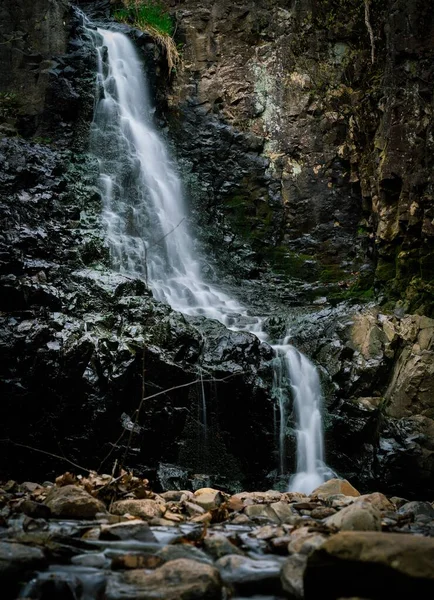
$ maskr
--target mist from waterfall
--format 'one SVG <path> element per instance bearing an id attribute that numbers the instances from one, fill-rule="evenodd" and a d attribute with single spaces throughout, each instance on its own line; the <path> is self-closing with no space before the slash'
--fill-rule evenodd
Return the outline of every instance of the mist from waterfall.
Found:
<path id="1" fill-rule="evenodd" d="M 279 407 L 279 469 L 282 475 L 286 472 L 285 445 L 291 393 L 294 401 L 297 429 L 297 471 L 290 483 L 291 490 L 309 493 L 328 477 L 323 457 L 323 437 L 321 417 L 321 391 L 318 373 L 311 362 L 285 340 L 281 343 L 272 343 L 263 328 L 264 318 L 250 314 L 248 309 L 214 285 L 205 282 L 201 274 L 201 261 L 188 228 L 181 183 L 164 143 L 153 124 L 153 111 L 141 62 L 132 43 L 124 34 L 98 29 L 94 36 L 98 57 L 97 96 L 91 134 L 91 148 L 99 162 L 101 188 L 103 200 L 103 215 L 113 268 L 125 274 L 143 279 L 148 283 L 156 299 L 187 315 L 216 319 L 232 330 L 252 332 L 262 341 L 267 341 L 275 349 L 273 394 Z M 206 401 L 203 397 L 202 412 L 207 425 Z"/>

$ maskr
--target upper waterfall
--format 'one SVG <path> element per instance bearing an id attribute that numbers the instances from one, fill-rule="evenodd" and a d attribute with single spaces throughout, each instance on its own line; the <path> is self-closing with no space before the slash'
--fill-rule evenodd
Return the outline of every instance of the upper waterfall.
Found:
<path id="1" fill-rule="evenodd" d="M 91 147 L 99 162 L 101 187 L 103 199 L 103 214 L 113 266 L 122 272 L 145 279 L 151 288 L 155 298 L 188 315 L 199 315 L 218 320 L 230 329 L 254 333 L 263 341 L 269 341 L 276 351 L 274 395 L 279 397 L 280 415 L 280 455 L 284 454 L 284 444 L 290 387 L 294 397 L 298 427 L 297 440 L 297 474 L 291 488 L 308 493 L 325 479 L 326 471 L 323 459 L 323 441 L 320 409 L 321 393 L 318 376 L 314 366 L 285 340 L 283 344 L 273 345 L 264 330 L 262 317 L 249 314 L 248 309 L 214 285 L 206 283 L 201 274 L 201 262 L 195 249 L 186 218 L 187 213 L 180 180 L 162 139 L 153 126 L 153 112 L 141 63 L 133 45 L 124 34 L 98 29 L 96 41 L 98 56 L 97 99 L 91 134 Z M 285 469 L 281 457 L 281 473 Z"/>

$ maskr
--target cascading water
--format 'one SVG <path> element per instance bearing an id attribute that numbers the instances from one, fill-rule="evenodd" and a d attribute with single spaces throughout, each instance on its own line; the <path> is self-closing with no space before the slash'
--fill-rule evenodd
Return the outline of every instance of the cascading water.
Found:
<path id="1" fill-rule="evenodd" d="M 205 282 L 201 275 L 201 265 L 196 256 L 186 220 L 186 214 L 180 180 L 162 141 L 152 124 L 153 112 L 146 87 L 141 63 L 130 40 L 121 33 L 98 29 L 94 37 L 98 54 L 97 98 L 91 136 L 91 147 L 99 162 L 101 187 L 103 199 L 103 213 L 113 266 L 120 271 L 146 280 L 151 288 L 156 299 L 165 302 L 182 313 L 194 316 L 200 315 L 219 321 L 232 330 L 253 332 L 261 341 L 269 341 L 263 329 L 263 318 L 250 315 L 246 308 L 215 286 Z M 297 472 L 291 483 L 291 489 L 308 493 L 326 478 L 326 469 L 324 464 L 320 406 L 321 394 L 318 375 L 313 365 L 285 340 L 282 344 L 271 344 L 276 353 L 274 394 L 279 403 L 279 449 L 281 474 L 285 471 L 285 443 L 289 386 L 293 393 L 298 426 L 297 437 Z M 204 398 L 202 410 L 206 421 L 206 404 Z"/>

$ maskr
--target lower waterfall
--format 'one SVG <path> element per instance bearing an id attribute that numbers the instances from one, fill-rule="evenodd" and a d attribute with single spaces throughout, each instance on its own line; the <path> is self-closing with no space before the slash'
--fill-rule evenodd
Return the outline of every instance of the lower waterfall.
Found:
<path id="1" fill-rule="evenodd" d="M 290 396 L 294 401 L 297 429 L 297 470 L 290 482 L 290 489 L 308 494 L 330 476 L 323 459 L 323 436 L 321 416 L 321 391 L 318 373 L 311 362 L 284 339 L 282 343 L 273 343 L 263 329 L 264 317 L 251 315 L 247 309 L 216 286 L 205 282 L 201 275 L 201 265 L 186 220 L 186 211 L 179 176 L 162 140 L 153 125 L 153 114 L 142 66 L 132 42 L 124 34 L 100 29 L 91 32 L 95 40 L 98 57 L 97 93 L 91 133 L 91 149 L 98 159 L 100 171 L 100 184 L 103 200 L 103 215 L 113 268 L 123 273 L 144 279 L 150 287 L 155 298 L 170 305 L 173 309 L 192 316 L 199 315 L 218 320 L 231 330 L 252 332 L 262 341 L 267 341 L 275 349 L 273 394 L 279 406 L 279 437 L 280 473 L 285 474 L 285 443 Z M 206 421 L 206 405 L 204 400 L 203 413 Z"/>

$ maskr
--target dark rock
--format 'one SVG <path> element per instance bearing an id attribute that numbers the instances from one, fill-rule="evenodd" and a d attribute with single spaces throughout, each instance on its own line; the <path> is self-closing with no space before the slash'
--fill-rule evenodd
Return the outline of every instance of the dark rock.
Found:
<path id="1" fill-rule="evenodd" d="M 189 544 L 181 544 L 168 545 L 163 548 L 157 553 L 157 557 L 161 559 L 163 562 L 167 562 L 180 559 L 187 559 L 207 564 L 212 564 L 212 559 L 207 556 L 203 551 Z"/>
<path id="2" fill-rule="evenodd" d="M 2 584 L 8 591 L 11 584 L 15 585 L 30 573 L 36 569 L 45 567 L 47 563 L 46 557 L 42 549 L 14 542 L 6 541 L 0 541 L 0 580 Z"/>
<path id="3" fill-rule="evenodd" d="M 399 509 L 398 512 L 399 515 L 411 515 L 415 520 L 419 520 L 420 517 L 427 517 L 431 520 L 434 520 L 434 509 L 432 505 L 428 502 L 413 501 L 402 505 Z"/>
<path id="4" fill-rule="evenodd" d="M 25 500 L 19 505 L 19 510 L 26 515 L 35 519 L 48 519 L 51 515 L 51 511 L 49 506 L 30 500 Z"/>
<path id="5" fill-rule="evenodd" d="M 229 585 L 239 593 L 250 595 L 256 593 L 270 593 L 279 594 L 282 590 L 281 584 L 279 576 L 282 563 L 280 559 L 274 558 L 253 559 L 237 555 L 226 555 L 218 560 L 215 564 L 220 571 L 223 582 Z"/>
<path id="6" fill-rule="evenodd" d="M 391 597 L 403 600 L 413 594 L 419 597 L 430 597 L 434 591 L 434 577 L 432 566 L 434 559 L 434 540 L 413 535 L 371 532 L 343 532 L 332 537 L 308 558 L 304 579 L 305 600 L 317 599 L 320 589 L 322 597 L 329 599 L 354 596 L 376 599 Z"/>
<path id="7" fill-rule="evenodd" d="M 108 579 L 106 591 L 107 600 L 121 600 L 130 599 L 153 600 L 157 599 L 164 600 L 197 600 L 204 598 L 211 600 L 219 600 L 221 596 L 221 583 L 218 570 L 209 565 L 187 559 L 178 559 L 169 562 L 150 573 L 142 570 L 135 570 L 120 574 L 113 574 Z"/>
<path id="8" fill-rule="evenodd" d="M 282 566 L 281 575 L 282 586 L 283 588 L 290 598 L 293 598 L 298 600 L 304 598 L 303 579 L 307 561 L 307 556 L 295 554 L 285 560 Z"/>
<path id="9" fill-rule="evenodd" d="M 129 521 L 126 522 L 102 527 L 99 537 L 100 540 L 135 540 L 143 542 L 150 542 L 155 543 L 157 541 L 148 524 L 142 521 Z"/>

